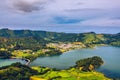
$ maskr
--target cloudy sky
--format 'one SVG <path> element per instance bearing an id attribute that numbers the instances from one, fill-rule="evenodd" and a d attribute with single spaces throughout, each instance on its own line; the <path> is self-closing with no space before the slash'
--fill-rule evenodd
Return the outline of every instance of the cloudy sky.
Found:
<path id="1" fill-rule="evenodd" d="M 64 32 L 86 32 L 93 31 L 101 33 L 116 33 L 120 32 L 120 0 L 1 0 L 0 3 L 0 28 L 18 29 L 22 29 L 41 30 L 53 31 Z"/>

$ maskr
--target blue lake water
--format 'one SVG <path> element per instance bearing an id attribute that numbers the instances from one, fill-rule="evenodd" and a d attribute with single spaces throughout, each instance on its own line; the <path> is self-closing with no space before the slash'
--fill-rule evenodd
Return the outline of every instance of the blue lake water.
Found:
<path id="1" fill-rule="evenodd" d="M 75 63 L 76 61 L 81 59 L 90 57 L 95 56 L 99 56 L 104 60 L 104 64 L 98 69 L 96 70 L 103 73 L 107 76 L 113 78 L 120 78 L 120 47 L 106 46 L 102 46 L 104 47 L 98 47 L 94 49 L 82 49 L 69 51 L 62 54 L 63 55 L 48 57 L 40 57 L 33 61 L 30 65 L 31 66 L 42 66 L 54 68 L 61 69 L 66 69 L 70 67 L 71 66 L 75 65 Z"/>

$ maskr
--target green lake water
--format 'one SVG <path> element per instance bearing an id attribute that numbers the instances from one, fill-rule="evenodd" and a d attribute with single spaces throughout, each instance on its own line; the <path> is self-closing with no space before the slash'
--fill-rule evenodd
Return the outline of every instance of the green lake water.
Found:
<path id="1" fill-rule="evenodd" d="M 0 59 L 0 67 L 10 65 L 13 63 L 19 62 L 23 64 L 27 63 L 26 62 L 25 60 L 17 59 Z"/>
<path id="2" fill-rule="evenodd" d="M 90 57 L 95 56 L 99 56 L 104 60 L 104 64 L 98 69 L 96 70 L 103 73 L 107 76 L 113 78 L 120 78 L 120 47 L 107 46 L 103 46 L 101 47 L 97 47 L 94 49 L 84 49 L 74 50 L 66 52 L 61 55 L 58 56 L 54 56 L 50 57 L 52 56 L 46 57 L 39 57 L 30 64 L 30 66 L 43 66 L 53 68 L 62 69 L 66 69 L 72 66 L 74 66 L 76 61 L 81 59 Z"/>

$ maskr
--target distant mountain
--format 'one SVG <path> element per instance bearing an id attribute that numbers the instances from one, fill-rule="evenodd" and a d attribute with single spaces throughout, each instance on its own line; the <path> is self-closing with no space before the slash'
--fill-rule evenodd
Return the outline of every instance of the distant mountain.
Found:
<path id="1" fill-rule="evenodd" d="M 120 33 L 116 34 L 97 34 L 93 32 L 83 33 L 58 33 L 54 32 L 40 31 L 24 30 L 14 30 L 4 29 L 0 29 L 0 48 L 8 47 L 25 48 L 29 48 L 31 49 L 39 47 L 37 48 L 39 48 L 47 43 L 52 42 L 81 42 L 87 45 L 90 44 L 108 44 L 118 46 L 120 46 Z"/>

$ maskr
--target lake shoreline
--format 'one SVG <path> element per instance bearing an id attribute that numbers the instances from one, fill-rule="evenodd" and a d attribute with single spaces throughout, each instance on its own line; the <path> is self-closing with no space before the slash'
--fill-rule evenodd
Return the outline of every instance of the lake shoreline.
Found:
<path id="1" fill-rule="evenodd" d="M 29 64 L 35 61 L 35 60 L 31 61 L 30 59 L 27 59 L 27 58 L 12 57 L 8 59 L 20 59 L 26 61 L 25 65 L 32 67 Z M 96 50 L 97 47 L 109 47 L 109 45 L 105 45 L 103 46 L 103 45 L 100 46 L 100 45 L 99 46 L 98 45 L 93 48 L 80 48 L 79 50 L 81 50 L 81 49 L 93 49 Z M 73 50 L 76 50 L 76 49 L 71 49 L 60 54 L 61 55 L 67 52 L 68 52 Z M 100 72 L 105 75 L 106 77 L 110 77 L 111 78 L 111 77 L 106 75 L 104 72 L 98 71 L 96 69 L 95 71 Z M 40 57 L 44 58 L 43 57 L 46 57 L 46 56 L 38 56 L 36 59 Z M 51 57 L 51 56 L 47 56 L 47 57 Z M 65 70 L 63 69 L 63 70 Z M 114 47 L 114 46 L 113 46 Z M 77 50 L 78 50 L 78 49 Z"/>
<path id="2" fill-rule="evenodd" d="M 12 57 L 8 59 L 18 59 L 26 61 L 25 65 L 29 66 L 29 65 L 31 62 L 31 60 L 26 58 L 22 58 Z"/>
<path id="3" fill-rule="evenodd" d="M 74 63 L 76 60 L 77 62 L 77 57 L 79 61 L 79 59 L 82 59 L 89 57 L 92 57 L 93 55 L 98 56 L 100 56 L 104 61 L 104 65 L 101 66 L 102 70 L 103 69 L 110 68 L 108 66 L 111 66 L 112 68 L 109 69 L 112 69 L 109 71 L 113 72 L 112 70 L 116 69 L 116 68 L 119 69 L 118 67 L 113 68 L 117 65 L 120 66 L 116 63 L 119 63 L 117 62 L 118 60 L 116 59 L 119 59 L 119 56 L 115 56 L 120 54 L 118 54 L 119 52 L 119 47 L 111 46 L 107 45 L 105 46 L 99 46 L 96 48 L 90 49 L 92 48 L 86 48 L 74 50 L 71 51 L 71 50 L 62 54 L 62 56 L 51 56 L 53 57 L 49 56 L 45 57 L 41 57 L 35 60 L 35 64 L 34 61 L 29 65 L 32 66 L 39 66 L 39 65 L 52 68 L 62 69 L 66 69 L 75 64 L 71 64 Z M 107 76 L 108 74 L 105 73 L 105 75 L 104 72 L 96 70 L 98 72 L 100 72 L 104 74 L 104 75 L 111 78 L 115 78 L 116 77 Z M 82 54 L 82 58 L 80 53 L 85 53 L 83 54 Z M 112 67 L 112 65 L 111 62 L 113 62 L 114 67 L 113 65 Z M 68 66 L 68 67 L 66 66 L 67 64 Z M 50 62 L 45 62 L 48 61 Z M 94 49 L 94 53 L 93 51 Z M 70 64 L 68 63 L 70 62 Z M 116 70 L 118 71 L 120 70 Z M 120 76 L 119 74 L 118 76 Z M 115 52 L 116 51 L 118 52 Z M 70 58 L 70 61 L 69 60 Z M 61 60 L 63 61 L 60 61 Z M 67 61 L 69 62 L 66 62 Z M 37 63 L 38 62 L 40 63 Z"/>

